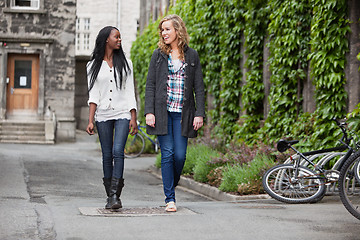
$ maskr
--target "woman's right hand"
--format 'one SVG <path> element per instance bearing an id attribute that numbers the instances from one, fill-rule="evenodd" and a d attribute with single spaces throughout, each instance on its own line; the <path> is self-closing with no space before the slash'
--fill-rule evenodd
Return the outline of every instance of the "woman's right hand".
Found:
<path id="1" fill-rule="evenodd" d="M 146 124 L 150 126 L 151 127 L 155 127 L 155 115 L 151 113 L 147 113 L 149 114 L 146 114 Z"/>
<path id="2" fill-rule="evenodd" d="M 86 131 L 89 135 L 93 135 L 95 133 L 94 130 L 94 124 L 91 122 L 90 122 L 87 127 L 86 130 Z"/>

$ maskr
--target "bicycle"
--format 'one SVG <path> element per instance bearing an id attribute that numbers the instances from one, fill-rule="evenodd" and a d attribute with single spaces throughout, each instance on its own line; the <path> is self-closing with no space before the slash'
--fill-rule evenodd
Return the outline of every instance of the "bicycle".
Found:
<path id="1" fill-rule="evenodd" d="M 337 120 L 333 119 L 341 130 L 343 134 L 340 140 L 341 145 L 337 147 L 306 152 L 302 153 L 292 146 L 300 141 L 296 140 L 289 141 L 281 140 L 277 143 L 277 148 L 279 152 L 284 152 L 290 148 L 295 151 L 295 154 L 289 158 L 294 163 L 282 164 L 278 165 L 271 168 L 265 172 L 262 183 L 265 191 L 272 197 L 277 200 L 287 203 L 312 203 L 320 201 L 324 196 L 326 192 L 326 186 L 330 185 L 337 182 L 339 178 L 340 170 L 344 164 L 355 151 L 350 145 L 350 143 L 354 138 L 348 136 L 345 122 L 341 123 Z M 329 161 L 336 157 L 341 157 L 335 164 L 332 170 L 325 170 L 324 167 Z M 319 157 L 322 158 L 316 163 L 313 161 Z M 355 140 L 356 147 L 359 147 Z M 347 149 L 346 153 L 342 152 Z M 308 168 L 309 164 L 312 169 Z"/>
<path id="2" fill-rule="evenodd" d="M 156 153 L 159 151 L 160 147 L 157 137 L 153 140 L 146 132 L 142 130 L 142 128 L 146 128 L 146 126 L 140 126 L 140 124 L 138 124 L 138 133 L 133 136 L 129 136 L 125 146 L 124 153 L 125 157 L 128 158 L 135 158 L 140 156 L 143 152 L 145 148 L 145 140 L 144 138 L 148 139 L 152 144 Z"/>
<path id="3" fill-rule="evenodd" d="M 340 172 L 339 181 L 339 192 L 340 198 L 343 204 L 350 214 L 351 213 L 355 217 L 360 220 L 360 151 L 356 151 L 345 163 Z"/>

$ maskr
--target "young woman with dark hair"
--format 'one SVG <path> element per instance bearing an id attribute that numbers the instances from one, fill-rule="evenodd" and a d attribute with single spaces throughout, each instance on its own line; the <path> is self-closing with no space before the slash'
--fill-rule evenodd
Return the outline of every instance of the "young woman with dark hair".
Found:
<path id="1" fill-rule="evenodd" d="M 165 17 L 160 21 L 159 28 L 159 40 L 158 44 L 159 48 L 154 51 L 151 59 L 147 78 L 145 96 L 145 112 L 147 128 L 147 133 L 158 135 L 161 151 L 161 167 L 166 207 L 166 211 L 171 212 L 176 211 L 175 198 L 175 188 L 178 183 L 185 163 L 188 138 L 192 138 L 197 136 L 197 130 L 203 126 L 203 119 L 205 116 L 205 104 L 204 85 L 199 57 L 197 52 L 188 46 L 189 38 L 184 21 L 177 15 L 170 15 Z"/>
<path id="2" fill-rule="evenodd" d="M 128 134 L 133 135 L 137 133 L 136 112 L 136 103 L 134 87 L 133 70 L 131 61 L 126 59 L 121 44 L 121 36 L 118 29 L 112 26 L 108 26 L 101 29 L 96 39 L 95 47 L 91 59 L 87 65 L 87 72 L 89 96 L 89 122 L 86 130 L 88 134 L 94 135 L 94 119 L 98 133 L 102 151 L 103 175 L 104 173 L 103 182 L 108 197 L 105 208 L 110 209 L 117 209 L 122 207 L 120 197 L 124 182 L 123 176 L 124 168 L 124 149 Z"/>

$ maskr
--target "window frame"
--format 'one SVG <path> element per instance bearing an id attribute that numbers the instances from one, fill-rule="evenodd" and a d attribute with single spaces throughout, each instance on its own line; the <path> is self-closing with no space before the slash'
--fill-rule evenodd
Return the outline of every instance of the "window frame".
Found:
<path id="1" fill-rule="evenodd" d="M 44 5 L 44 0 L 36 0 L 38 3 L 38 8 L 22 6 L 13 6 L 15 2 L 15 0 L 6 0 L 6 7 L 3 9 L 3 13 L 28 13 L 39 14 L 43 14 L 47 13 L 47 10 L 45 10 Z"/>
<path id="2" fill-rule="evenodd" d="M 10 9 L 19 10 L 25 9 L 26 10 L 40 10 L 41 0 L 26 0 L 30 2 L 30 4 L 31 6 L 33 2 L 36 2 L 37 3 L 37 7 L 27 6 L 16 6 L 15 4 L 16 0 L 11 0 L 10 3 Z"/>
<path id="3" fill-rule="evenodd" d="M 91 22 L 91 18 L 83 18 L 84 25 L 83 27 L 83 31 L 85 32 L 90 31 Z"/>
<path id="4" fill-rule="evenodd" d="M 90 48 L 90 33 L 83 33 L 83 50 L 89 50 Z"/>
<path id="5" fill-rule="evenodd" d="M 77 16 L 76 23 L 76 41 L 75 39 L 76 50 L 80 52 L 86 52 L 90 50 L 91 31 L 91 17 L 85 16 L 86 17 L 81 17 Z"/>

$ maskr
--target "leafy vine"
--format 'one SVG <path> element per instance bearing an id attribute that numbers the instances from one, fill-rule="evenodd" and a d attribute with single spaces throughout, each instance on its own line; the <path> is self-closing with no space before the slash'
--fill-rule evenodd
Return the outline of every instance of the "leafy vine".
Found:
<path id="1" fill-rule="evenodd" d="M 216 124 L 225 141 L 232 139 L 243 139 L 248 142 L 257 139 L 264 141 L 272 141 L 284 136 L 296 137 L 308 135 L 312 136 L 309 142 L 312 146 L 329 144 L 337 137 L 335 127 L 328 119 L 342 117 L 346 113 L 345 68 L 348 45 L 347 35 L 350 30 L 347 15 L 347 0 L 252 0 L 228 0 L 224 1 L 206 0 L 179 0 L 168 11 L 180 15 L 185 22 L 191 39 L 190 46 L 198 51 L 202 66 L 209 107 L 210 123 Z M 131 53 L 140 101 L 143 105 L 148 64 L 158 39 L 157 22 L 149 24 L 133 44 Z M 264 42 L 268 36 L 270 54 L 268 62 L 271 74 L 270 80 L 271 86 L 269 97 L 269 115 L 263 116 L 263 102 L 265 97 L 263 80 Z M 308 71 L 316 89 L 315 96 L 317 107 L 315 113 L 303 113 L 303 84 L 308 78 Z M 246 82 L 242 84 L 241 47 L 245 47 L 246 61 Z M 265 124 L 261 128 L 260 121 L 266 117 Z M 243 110 L 243 121 L 238 121 Z"/>
<path id="2" fill-rule="evenodd" d="M 290 133 L 293 125 L 302 111 L 302 95 L 301 93 L 304 79 L 306 78 L 306 72 L 308 63 L 307 58 L 309 51 L 310 32 L 309 31 L 311 19 L 311 9 L 309 5 L 306 1 L 298 0 L 287 1 L 275 0 L 269 0 L 270 13 L 270 22 L 268 28 L 270 39 L 269 47 L 270 51 L 270 58 L 269 60 L 271 75 L 270 79 L 271 85 L 269 100 L 270 104 L 270 110 L 269 115 L 261 132 L 270 138 L 275 139 Z"/>
<path id="3" fill-rule="evenodd" d="M 350 31 L 349 21 L 347 18 L 347 1 L 343 0 L 330 0 L 326 1 L 320 0 L 311 0 L 313 7 L 313 14 L 311 30 L 311 54 L 309 55 L 311 68 L 311 75 L 313 78 L 313 82 L 316 87 L 316 100 L 317 106 L 316 113 L 318 117 L 315 123 L 316 128 L 315 132 L 312 136 L 312 139 L 322 139 L 322 146 L 328 143 L 333 139 L 334 133 L 337 129 L 334 125 L 329 125 L 331 118 L 340 118 L 345 115 L 347 94 L 344 87 L 346 82 L 345 75 L 346 53 L 348 50 L 348 44 L 347 35 Z"/>
<path id="4" fill-rule="evenodd" d="M 245 52 L 247 56 L 246 63 L 247 72 L 246 73 L 246 82 L 242 89 L 242 103 L 246 114 L 241 117 L 244 119 L 243 124 L 238 133 L 243 138 L 246 140 L 250 140 L 255 132 L 259 129 L 261 119 L 263 119 L 263 103 L 265 95 L 264 91 L 263 74 L 263 52 L 264 44 L 268 22 L 268 13 L 267 0 L 259 0 L 255 1 L 247 1 L 246 12 L 244 13 L 245 19 L 245 28 L 244 32 L 245 40 Z"/>
<path id="5" fill-rule="evenodd" d="M 220 98 L 222 99 L 220 111 L 222 112 L 222 116 L 220 120 L 220 125 L 226 136 L 229 136 L 229 141 L 234 133 L 233 127 L 239 118 L 241 109 L 240 104 L 241 83 L 242 77 L 242 72 L 240 68 L 240 61 L 242 57 L 241 50 L 241 46 L 242 42 L 241 38 L 244 27 L 244 13 L 245 5 L 244 0 L 234 0 L 232 1 L 223 1 L 221 28 L 224 32 L 220 36 L 220 52 L 222 64 L 222 69 L 221 73 L 222 79 L 221 83 Z"/>

